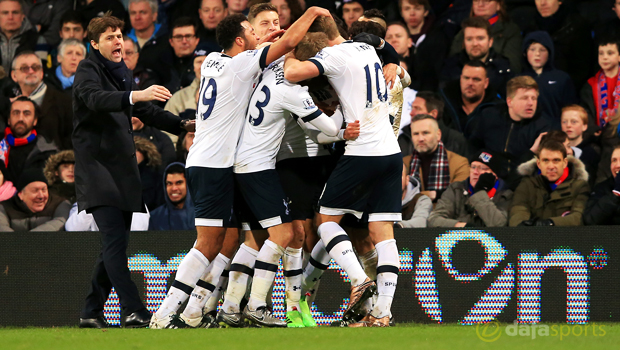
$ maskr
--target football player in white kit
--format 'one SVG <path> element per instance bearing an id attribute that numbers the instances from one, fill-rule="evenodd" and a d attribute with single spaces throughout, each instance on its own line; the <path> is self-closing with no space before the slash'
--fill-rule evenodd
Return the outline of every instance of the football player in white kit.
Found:
<path id="1" fill-rule="evenodd" d="M 207 268 L 221 250 L 227 227 L 234 227 L 232 220 L 234 181 L 232 171 L 236 147 L 245 118 L 245 114 L 253 86 L 263 69 L 272 62 L 293 49 L 302 38 L 313 21 L 319 16 L 330 16 L 329 11 L 313 6 L 274 44 L 254 51 L 259 39 L 244 15 L 230 15 L 218 24 L 216 35 L 219 43 L 225 50 L 221 53 L 211 53 L 203 62 L 197 114 L 196 135 L 187 159 L 188 185 L 195 203 L 195 217 L 197 232 L 197 241 L 180 264 L 174 281 L 165 299 L 151 321 L 150 328 L 169 328 L 174 321 L 179 307 L 188 297 Z"/>
<path id="2" fill-rule="evenodd" d="M 288 56 L 285 65 L 285 76 L 292 83 L 321 75 L 325 75 L 338 94 L 346 121 L 360 120 L 361 136 L 352 141 L 347 141 L 345 152 L 330 176 L 320 200 L 320 208 L 317 220 L 319 236 L 330 256 L 347 272 L 352 284 L 350 301 L 343 318 L 350 317 L 359 310 L 362 302 L 371 296 L 376 287 L 379 295 L 373 310 L 360 322 L 349 325 L 355 327 L 389 326 L 390 308 L 397 282 L 397 274 L 400 266 L 398 251 L 393 233 L 393 222 L 401 220 L 401 180 L 402 162 L 399 147 L 390 122 L 387 99 L 387 89 L 380 61 L 372 46 L 362 43 L 346 41 L 339 35 L 332 18 L 317 21 L 330 38 L 330 45 L 307 61 L 300 61 Z M 365 211 L 369 217 L 369 234 L 376 248 L 378 257 L 377 278 L 378 288 L 367 276 L 358 262 L 347 234 L 338 224 L 345 213 L 352 213 L 359 219 Z"/>

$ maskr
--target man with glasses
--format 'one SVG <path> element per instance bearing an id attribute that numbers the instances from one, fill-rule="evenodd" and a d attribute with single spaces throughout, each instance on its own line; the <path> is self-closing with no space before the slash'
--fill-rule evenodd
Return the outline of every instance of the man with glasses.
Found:
<path id="1" fill-rule="evenodd" d="M 12 100 L 19 96 L 24 96 L 35 102 L 41 109 L 41 114 L 38 119 L 38 123 L 37 127 L 39 132 L 52 140 L 62 149 L 71 149 L 71 139 L 73 114 L 72 109 L 72 101 L 70 96 L 46 84 L 43 80 L 43 65 L 41 59 L 31 51 L 26 51 L 19 54 L 14 58 L 11 69 L 11 77 L 15 84 L 11 92 Z M 5 96 L 5 104 L 8 99 Z"/>
<path id="2" fill-rule="evenodd" d="M 188 17 L 181 17 L 174 21 L 171 27 L 171 33 L 168 42 L 161 41 L 155 45 L 145 47 L 140 56 L 138 63 L 143 65 L 145 69 L 149 72 L 152 84 L 161 85 L 165 87 L 172 93 L 190 85 L 195 80 L 195 73 L 193 67 L 194 52 L 200 40 L 196 35 L 197 31 L 197 23 L 192 19 Z"/>
<path id="3" fill-rule="evenodd" d="M 483 151 L 477 153 L 470 161 L 469 177 L 465 180 L 450 184 L 437 203 L 428 220 L 429 227 L 483 227 L 506 226 L 508 221 L 508 211 L 511 203 L 513 192 L 508 189 L 504 189 L 504 182 L 497 174 L 501 174 L 503 158 L 489 151 Z"/>

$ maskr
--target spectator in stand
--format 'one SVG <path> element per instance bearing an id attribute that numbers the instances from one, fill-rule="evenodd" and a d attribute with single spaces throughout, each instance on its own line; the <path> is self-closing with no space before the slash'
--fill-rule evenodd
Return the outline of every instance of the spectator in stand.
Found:
<path id="1" fill-rule="evenodd" d="M 188 190 L 185 175 L 185 167 L 183 163 L 176 162 L 169 165 L 164 172 L 165 203 L 153 211 L 149 223 L 149 230 L 195 230 L 195 224 L 194 205 Z"/>
<path id="2" fill-rule="evenodd" d="M 301 6 L 299 0 L 271 0 L 270 3 L 275 6 L 279 15 L 279 21 L 281 29 L 287 29 L 293 23 L 302 15 L 304 11 Z"/>
<path id="3" fill-rule="evenodd" d="M 507 85 L 507 98 L 506 103 L 502 103 L 486 109 L 482 112 L 480 120 L 469 141 L 474 153 L 486 148 L 495 154 L 499 154 L 508 159 L 507 164 L 498 176 L 506 181 L 510 189 L 514 189 L 518 184 L 519 176 L 515 170 L 518 165 L 531 159 L 531 153 L 526 152 L 532 148 L 540 134 L 551 129 L 549 120 L 537 110 L 538 86 L 535 80 L 528 76 L 519 76 L 510 80 Z"/>
<path id="4" fill-rule="evenodd" d="M 43 80 L 43 65 L 41 59 L 31 51 L 27 51 L 19 54 L 13 60 L 11 76 L 13 81 L 17 84 L 13 85 L 12 96 L 24 96 L 35 102 L 40 108 L 41 112 L 38 116 L 37 132 L 51 139 L 56 145 L 62 149 L 71 149 L 71 136 L 73 125 L 72 101 L 70 96 L 46 84 Z M 0 98 L 6 106 L 10 104 L 8 96 Z"/>
<path id="5" fill-rule="evenodd" d="M 41 169 L 28 169 L 22 174 L 17 183 L 18 194 L 9 199 L 0 203 L 0 232 L 27 231 L 62 231 L 69 214 L 71 205 L 67 200 L 49 193 L 46 181 Z"/>
<path id="6" fill-rule="evenodd" d="M 389 44 L 393 46 L 396 51 L 402 58 L 406 60 L 409 56 L 409 51 L 413 45 L 412 40 L 409 34 L 407 26 L 401 22 L 391 22 L 387 27 L 386 37 L 385 39 Z"/>
<path id="7" fill-rule="evenodd" d="M 496 52 L 492 47 L 494 41 L 491 32 L 491 26 L 488 21 L 480 17 L 470 17 L 463 21 L 462 25 L 464 36 L 464 42 L 463 49 L 457 54 L 452 56 L 446 60 L 441 75 L 442 85 L 444 86 L 451 81 L 458 80 L 466 63 L 473 60 L 479 60 L 486 66 L 489 83 L 492 89 L 501 95 L 505 97 L 505 87 L 508 80 L 514 76 L 510 63 L 507 58 Z"/>
<path id="8" fill-rule="evenodd" d="M 492 47 L 494 51 L 508 59 L 513 72 L 518 74 L 521 70 L 521 46 L 522 38 L 520 28 L 513 22 L 508 17 L 504 0 L 473 0 L 471 10 L 470 17 L 480 17 L 488 21 L 491 27 L 491 36 L 493 39 Z M 464 33 L 462 29 L 454 38 L 450 51 L 450 55 L 458 54 L 463 49 Z"/>
<path id="9" fill-rule="evenodd" d="M 412 40 L 412 46 L 409 53 L 409 58 L 406 62 L 410 76 L 412 81 L 411 88 L 419 91 L 424 90 L 435 91 L 438 87 L 439 76 L 443 62 L 449 51 L 449 47 L 451 38 L 444 31 L 443 26 L 435 21 L 435 17 L 430 14 L 430 5 L 428 0 L 399 0 L 400 13 L 407 27 Z"/>
<path id="10" fill-rule="evenodd" d="M 537 12 L 525 19 L 522 30 L 525 35 L 531 32 L 540 30 L 548 32 L 552 38 L 555 50 L 554 61 L 555 67 L 569 74 L 575 86 L 582 86 L 590 74 L 593 65 L 592 58 L 592 38 L 591 31 L 586 22 L 579 14 L 572 11 L 570 5 L 558 0 L 535 0 Z"/>
<path id="11" fill-rule="evenodd" d="M 198 106 L 198 94 L 200 86 L 200 70 L 204 61 L 207 58 L 205 50 L 196 50 L 194 53 L 194 73 L 196 77 L 190 86 L 184 88 L 174 93 L 164 108 L 164 109 L 185 119 L 192 119 L 196 118 L 196 109 Z M 173 143 L 177 143 L 177 136 L 167 133 L 165 133 L 169 136 Z"/>
<path id="12" fill-rule="evenodd" d="M 541 144 L 537 157 L 519 166 L 518 170 L 521 175 L 525 176 L 515 191 L 509 221 L 509 226 L 582 226 L 582 216 L 589 194 L 588 175 L 582 162 L 575 158 L 567 155 L 565 146 L 557 141 L 550 140 Z"/>
<path id="13" fill-rule="evenodd" d="M 226 0 L 227 5 L 229 14 L 241 13 L 247 16 L 249 10 L 247 4 L 248 4 L 248 0 Z"/>
<path id="14" fill-rule="evenodd" d="M 342 18 L 346 25 L 346 29 L 350 28 L 353 23 L 357 21 L 363 15 L 365 8 L 366 4 L 366 0 L 344 0 L 341 8 L 342 10 Z"/>
<path id="15" fill-rule="evenodd" d="M 137 42 L 133 39 L 124 34 L 123 38 L 124 44 L 123 56 L 123 60 L 128 69 L 132 71 L 134 81 L 139 89 L 144 89 L 151 85 L 150 76 L 149 72 L 140 65 L 138 63 L 140 55 L 140 51 Z"/>
<path id="16" fill-rule="evenodd" d="M 162 188 L 162 179 L 163 175 L 161 170 L 162 160 L 161 156 L 157 150 L 156 146 L 151 142 L 141 137 L 134 136 L 134 140 L 136 149 L 136 160 L 138 164 L 142 187 L 142 194 L 143 200 L 149 211 L 151 211 L 165 202 L 164 195 Z"/>
<path id="17" fill-rule="evenodd" d="M 73 84 L 78 64 L 86 57 L 86 48 L 81 40 L 75 39 L 66 39 L 61 42 L 58 48 L 57 60 L 58 64 L 56 68 L 54 68 L 46 73 L 44 79 L 45 82 L 48 86 L 65 93 L 71 97 Z"/>
<path id="18" fill-rule="evenodd" d="M 616 145 L 613 150 L 611 157 L 611 163 L 610 168 L 612 176 L 594 186 L 593 190 L 587 203 L 584 211 L 583 218 L 585 225 L 620 225 L 620 174 L 620 145 Z"/>
<path id="19" fill-rule="evenodd" d="M 73 11 L 71 10 L 64 13 L 60 20 L 60 25 L 59 34 L 61 41 L 67 39 L 72 39 L 85 40 L 87 35 L 86 29 L 82 18 L 79 12 Z"/>
<path id="20" fill-rule="evenodd" d="M 161 131 L 154 127 L 145 125 L 139 118 L 133 117 L 131 118 L 133 133 L 134 137 L 140 137 L 149 141 L 154 144 L 161 157 L 161 161 L 164 167 L 175 161 L 176 155 L 173 143 L 169 137 Z"/>
<path id="21" fill-rule="evenodd" d="M 570 105 L 563 108 L 561 117 L 562 131 L 566 133 L 569 145 L 572 150 L 574 156 L 582 161 L 585 165 L 589 175 L 589 180 L 590 188 L 594 186 L 600 159 L 599 152 L 592 146 L 590 141 L 584 140 L 583 136 L 588 127 L 588 115 L 585 109 L 578 105 Z"/>
<path id="22" fill-rule="evenodd" d="M 470 137 L 473 132 L 477 127 L 481 113 L 487 108 L 494 106 L 502 101 L 490 85 L 487 75 L 487 70 L 484 64 L 477 60 L 468 62 L 464 65 L 459 80 L 448 83 L 446 87 L 441 89 L 440 92 L 446 107 L 444 116 L 445 124 L 449 127 L 463 134 L 466 138 Z"/>
<path id="23" fill-rule="evenodd" d="M 411 125 L 411 131 L 414 148 L 414 153 L 403 158 L 404 163 L 410 170 L 410 174 L 415 177 L 421 179 L 421 192 L 429 197 L 435 202 L 447 188 L 453 182 L 465 180 L 469 174 L 469 164 L 466 158 L 458 155 L 446 149 L 441 141 L 441 133 L 437 122 L 433 116 L 426 114 L 419 114 L 412 118 Z"/>
<path id="24" fill-rule="evenodd" d="M 494 227 L 507 226 L 508 220 L 508 214 L 513 194 L 511 190 L 505 189 L 504 182 L 497 174 L 503 169 L 503 163 L 502 157 L 486 150 L 471 159 L 469 177 L 465 180 L 452 183 L 438 201 L 428 220 L 429 227 Z"/>
<path id="25" fill-rule="evenodd" d="M 554 67 L 554 48 L 552 39 L 547 32 L 541 31 L 530 32 L 525 38 L 522 49 L 525 60 L 523 74 L 530 76 L 536 80 L 540 91 L 539 104 L 541 111 L 551 118 L 554 123 L 554 128 L 559 128 L 560 119 L 562 108 L 566 106 L 577 102 L 577 98 L 575 88 L 571 79 L 568 74 Z"/>
<path id="26" fill-rule="evenodd" d="M 375 8 L 373 9 L 365 10 L 363 16 L 358 19 L 358 21 L 370 21 L 374 22 L 378 24 L 385 29 L 387 29 L 387 21 L 385 15 L 379 10 Z"/>
<path id="27" fill-rule="evenodd" d="M 176 145 L 177 161 L 185 164 L 189 150 L 189 149 L 193 143 L 195 135 L 195 132 L 186 132 L 179 136 Z"/>
<path id="28" fill-rule="evenodd" d="M 4 167 L 0 167 L 0 202 L 3 201 L 7 200 L 11 198 L 15 195 L 17 191 L 13 183 L 13 182 L 6 180 L 5 177 L 6 170 Z"/>
<path id="29" fill-rule="evenodd" d="M 611 157 L 612 152 L 616 144 L 620 143 L 618 136 L 617 129 L 620 123 L 620 71 L 619 67 L 620 61 L 619 42 L 612 39 L 603 38 L 598 43 L 598 61 L 601 69 L 583 85 L 581 92 L 581 102 L 589 114 L 589 122 L 588 129 L 593 129 L 586 134 L 590 136 L 593 130 L 603 130 L 598 141 L 601 147 L 601 155 L 602 163 L 599 167 L 595 183 L 604 181 L 611 176 L 607 162 Z"/>
<path id="30" fill-rule="evenodd" d="M 75 179 L 74 175 L 75 159 L 74 152 L 71 150 L 66 150 L 50 156 L 46 162 L 44 170 L 44 174 L 47 180 L 49 193 L 50 193 L 68 200 L 71 204 L 76 202 Z"/>
<path id="31" fill-rule="evenodd" d="M 157 23 L 158 11 L 158 5 L 156 0 L 130 0 L 128 6 L 130 19 L 132 28 L 127 35 L 132 39 L 137 42 L 140 49 L 142 49 L 147 45 L 155 45 L 159 40 L 164 40 L 168 33 L 166 29 L 162 25 Z"/>
<path id="32" fill-rule="evenodd" d="M 6 74 L 11 71 L 11 65 L 15 56 L 24 51 L 39 51 L 45 44 L 45 39 L 39 36 L 36 30 L 26 18 L 23 10 L 22 3 L 17 0 L 0 0 L 0 57 L 2 66 Z M 43 58 L 46 56 L 46 51 L 39 56 Z"/>
<path id="33" fill-rule="evenodd" d="M 25 12 L 30 23 L 35 26 L 39 35 L 44 38 L 50 50 L 53 47 L 57 46 L 60 42 L 59 32 L 60 28 L 60 20 L 64 13 L 72 9 L 73 4 L 73 0 L 25 0 Z"/>
<path id="34" fill-rule="evenodd" d="M 408 175 L 408 168 L 403 163 L 402 182 L 402 220 L 395 225 L 401 228 L 416 228 L 427 227 L 427 220 L 433 208 L 432 200 L 427 196 L 421 193 L 420 192 L 420 183 L 419 179 Z"/>
<path id="35" fill-rule="evenodd" d="M 440 98 L 434 93 L 427 91 L 420 91 L 416 96 L 411 106 L 410 119 L 412 119 L 419 114 L 427 114 L 433 116 L 437 121 L 441 135 L 441 139 L 446 149 L 464 157 L 468 155 L 467 148 L 467 142 L 463 135 L 457 131 L 446 126 L 443 121 L 444 109 L 444 104 Z M 402 133 L 398 136 L 398 140 L 402 153 L 406 155 L 413 154 L 414 150 L 411 133 L 411 125 L 409 124 L 402 128 Z"/>
<path id="36" fill-rule="evenodd" d="M 228 15 L 228 9 L 225 0 L 202 0 L 199 10 L 199 15 L 202 25 L 198 33 L 200 40 L 203 45 L 207 45 L 210 51 L 222 51 L 216 39 L 216 28 L 220 21 Z"/>
<path id="37" fill-rule="evenodd" d="M 188 17 L 181 17 L 173 22 L 171 28 L 171 34 L 168 43 L 161 41 L 156 45 L 150 45 L 145 47 L 141 52 L 138 63 L 148 70 L 154 85 L 161 85 L 165 87 L 172 93 L 190 85 L 196 77 L 193 68 L 193 54 L 200 40 L 196 35 L 198 27 L 194 20 Z"/>
<path id="38" fill-rule="evenodd" d="M 48 157 L 58 151 L 57 146 L 43 136 L 38 134 L 35 128 L 38 124 L 39 109 L 34 102 L 26 97 L 17 97 L 11 105 L 8 122 L 8 126 L 5 130 L 5 136 L 0 142 L 0 160 L 2 160 L 2 164 L 6 169 L 5 174 L 6 180 L 16 183 L 22 178 L 23 172 L 27 169 L 34 168 L 42 171 Z"/>

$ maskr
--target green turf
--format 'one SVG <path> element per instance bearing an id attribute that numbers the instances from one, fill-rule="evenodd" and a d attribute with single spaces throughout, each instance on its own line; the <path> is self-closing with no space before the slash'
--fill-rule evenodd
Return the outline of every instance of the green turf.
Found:
<path id="1" fill-rule="evenodd" d="M 192 329 L 170 330 L 128 329 L 91 330 L 73 328 L 0 328 L 0 349 L 44 349 L 48 350 L 63 349 L 186 349 L 190 350 L 217 349 L 314 349 L 318 350 L 337 349 L 378 349 L 383 350 L 406 349 L 449 349 L 454 350 L 477 349 L 534 349 L 539 348 L 547 350 L 560 349 L 617 349 L 620 342 L 620 323 L 605 323 L 597 326 L 598 336 L 593 336 L 591 325 L 586 336 L 582 325 L 582 336 L 577 336 L 579 329 L 559 328 L 566 325 L 554 325 L 558 331 L 558 336 L 552 336 L 554 328 L 550 328 L 550 336 L 539 337 L 508 336 L 504 331 L 506 325 L 500 325 L 500 337 L 492 342 L 482 341 L 477 333 L 492 340 L 497 336 L 497 328 L 471 327 L 455 325 L 425 325 L 407 324 L 385 329 L 346 329 L 323 327 L 316 329 Z M 576 332 L 560 339 L 559 333 Z"/>

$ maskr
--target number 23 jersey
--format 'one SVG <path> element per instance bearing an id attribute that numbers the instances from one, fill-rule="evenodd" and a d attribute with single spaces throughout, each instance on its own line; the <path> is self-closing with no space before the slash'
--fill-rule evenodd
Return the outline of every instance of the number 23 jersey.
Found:
<path id="1" fill-rule="evenodd" d="M 234 57 L 221 53 L 214 52 L 208 55 L 201 67 L 201 80 L 196 118 L 196 132 L 194 142 L 190 149 L 186 163 L 186 167 L 230 168 L 234 164 L 236 148 L 241 132 L 251 94 L 255 84 L 262 71 L 266 66 L 266 59 L 269 46 L 261 49 L 241 52 Z"/>

